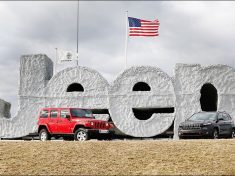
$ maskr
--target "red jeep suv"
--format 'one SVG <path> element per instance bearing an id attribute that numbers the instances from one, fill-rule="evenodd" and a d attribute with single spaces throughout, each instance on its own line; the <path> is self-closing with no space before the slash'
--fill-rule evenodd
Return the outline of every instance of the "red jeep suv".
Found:
<path id="1" fill-rule="evenodd" d="M 51 137 L 56 137 L 54 138 L 62 137 L 66 140 L 67 139 L 72 139 L 80 141 L 84 141 L 90 138 L 95 135 L 101 135 L 103 134 L 110 135 L 113 133 L 111 129 L 113 125 L 105 121 L 95 119 L 91 111 L 92 110 L 77 108 L 45 108 L 41 109 L 38 121 L 38 127 L 39 139 L 42 141 L 50 140 Z"/>

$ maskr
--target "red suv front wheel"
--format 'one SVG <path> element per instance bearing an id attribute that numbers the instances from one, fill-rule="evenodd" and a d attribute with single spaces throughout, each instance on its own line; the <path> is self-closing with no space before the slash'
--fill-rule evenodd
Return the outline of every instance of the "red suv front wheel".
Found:
<path id="1" fill-rule="evenodd" d="M 77 141 L 84 141 L 88 140 L 88 133 L 85 129 L 81 128 L 80 128 L 76 130 L 74 135 L 74 139 Z"/>

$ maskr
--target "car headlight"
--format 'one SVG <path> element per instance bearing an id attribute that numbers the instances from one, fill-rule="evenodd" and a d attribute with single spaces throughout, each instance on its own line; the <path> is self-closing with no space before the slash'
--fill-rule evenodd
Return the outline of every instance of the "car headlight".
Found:
<path id="1" fill-rule="evenodd" d="M 95 122 L 90 122 L 90 126 L 91 124 L 93 127 L 94 123 Z"/>
<path id="2" fill-rule="evenodd" d="M 109 126 L 109 123 L 106 123 L 106 126 Z"/>

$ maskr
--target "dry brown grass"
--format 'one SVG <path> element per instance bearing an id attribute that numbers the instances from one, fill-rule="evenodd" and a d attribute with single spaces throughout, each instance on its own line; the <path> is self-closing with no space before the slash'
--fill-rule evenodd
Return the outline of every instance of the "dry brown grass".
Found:
<path id="1" fill-rule="evenodd" d="M 177 141 L 171 140 L 167 141 L 151 140 L 119 141 L 102 141 L 74 142 L 75 141 L 67 142 L 56 141 L 46 142 L 33 141 L 23 142 L 12 142 L 0 141 L 0 175 L 12 174 L 17 175 L 27 175 L 31 174 L 36 175 L 40 174 L 47 175 L 74 175 L 72 174 L 80 175 L 143 175 L 177 175 L 181 174 L 186 175 L 235 175 L 235 140 L 223 139 L 225 140 L 183 140 Z"/>

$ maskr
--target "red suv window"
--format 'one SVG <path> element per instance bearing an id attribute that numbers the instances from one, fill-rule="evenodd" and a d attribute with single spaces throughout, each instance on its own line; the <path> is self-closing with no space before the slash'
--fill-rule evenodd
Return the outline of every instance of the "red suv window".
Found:
<path id="1" fill-rule="evenodd" d="M 66 118 L 67 115 L 70 115 L 69 110 L 61 110 L 60 115 L 61 118 Z"/>
<path id="2" fill-rule="evenodd" d="M 57 110 L 51 110 L 50 113 L 50 117 L 53 118 L 57 118 L 58 112 Z"/>
<path id="3" fill-rule="evenodd" d="M 40 114 L 40 118 L 48 118 L 48 110 L 42 110 Z"/>

